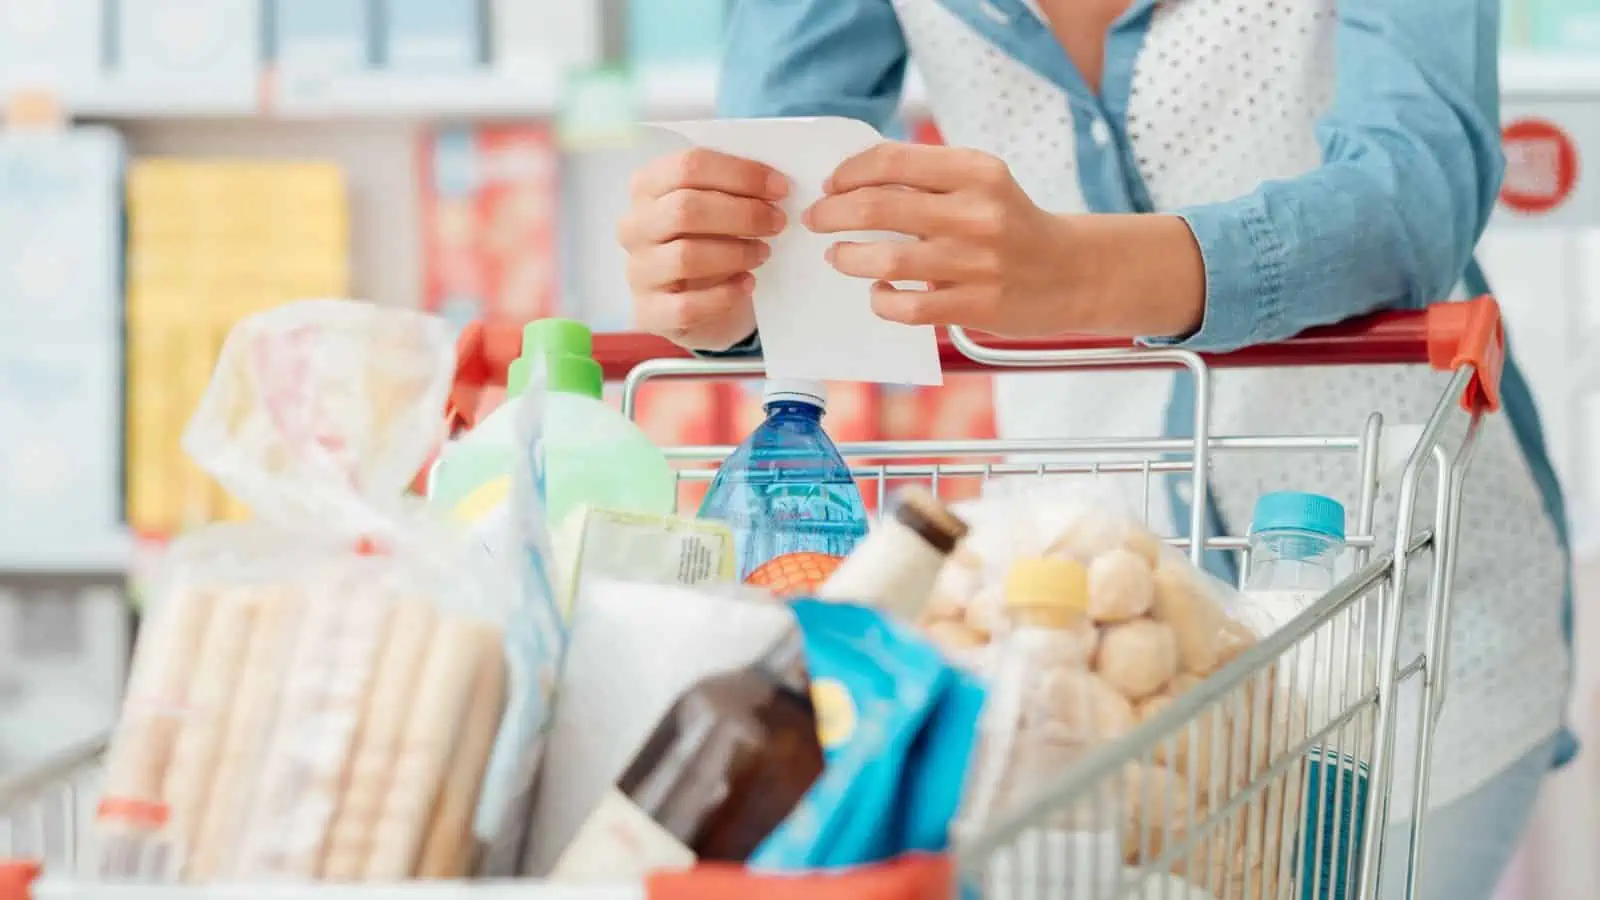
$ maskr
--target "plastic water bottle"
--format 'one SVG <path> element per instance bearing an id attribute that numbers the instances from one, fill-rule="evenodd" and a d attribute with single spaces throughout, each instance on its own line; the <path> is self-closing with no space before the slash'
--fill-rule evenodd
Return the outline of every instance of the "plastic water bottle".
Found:
<path id="1" fill-rule="evenodd" d="M 797 380 L 768 380 L 763 397 L 767 418 L 721 465 L 701 507 L 699 517 L 727 522 L 735 537 L 741 579 L 773 588 L 778 593 L 807 592 L 817 588 L 868 532 L 868 519 L 861 495 L 845 461 L 822 427 L 827 394 L 823 383 Z"/>
<path id="2" fill-rule="evenodd" d="M 1257 502 L 1250 537 L 1251 565 L 1245 588 L 1248 625 L 1265 634 L 1281 628 L 1317 602 L 1337 583 L 1336 567 L 1345 550 L 1345 509 L 1337 501 L 1315 494 L 1286 492 L 1266 495 Z M 1301 850 L 1300 893 L 1302 900 L 1345 900 L 1358 874 L 1368 796 L 1368 753 L 1374 734 L 1368 715 L 1362 715 L 1333 733 L 1329 744 L 1309 750 Z M 1318 728 L 1355 701 L 1372 684 L 1370 654 L 1364 654 L 1358 620 L 1343 612 L 1317 636 L 1302 642 L 1295 648 L 1297 667 L 1279 674 L 1286 687 L 1300 694 L 1296 702 L 1311 707 L 1317 718 L 1308 724 Z"/>

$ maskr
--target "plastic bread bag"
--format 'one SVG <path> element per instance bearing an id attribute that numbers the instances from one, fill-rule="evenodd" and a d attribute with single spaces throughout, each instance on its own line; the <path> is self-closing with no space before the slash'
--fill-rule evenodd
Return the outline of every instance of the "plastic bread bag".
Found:
<path id="1" fill-rule="evenodd" d="M 1301 702 L 1270 666 L 1240 679 L 1239 667 L 1228 671 L 1226 692 L 1213 680 L 1259 641 L 1236 617 L 1238 594 L 1151 534 L 1115 497 L 1087 480 L 1059 479 L 991 493 L 961 513 L 972 528 L 943 571 L 923 625 L 935 641 L 950 646 L 950 633 L 962 634 L 961 653 L 980 651 L 988 698 L 958 829 L 968 839 L 1024 815 L 1030 827 L 995 860 L 987 887 L 1003 896 L 1031 858 L 1052 859 L 1052 871 L 1038 873 L 1069 894 L 1107 892 L 1137 871 L 1163 870 L 1214 897 L 1243 889 L 1276 897 L 1293 859 L 1300 822 L 1299 765 L 1273 780 L 1243 811 L 1221 812 L 1240 792 L 1265 779 L 1268 768 L 1287 752 L 1292 729 L 1304 726 Z M 1069 801 L 1041 808 L 1039 800 L 1108 746 L 1129 761 Z M 1188 719 L 1158 716 L 1205 685 L 1218 697 Z"/>
<path id="2" fill-rule="evenodd" d="M 156 581 L 121 718 L 108 755 L 105 792 L 95 827 L 100 875 L 112 878 L 391 880 L 419 875 L 465 875 L 479 852 L 472 825 L 512 684 L 504 647 L 522 600 L 511 577 L 467 554 L 403 492 L 437 436 L 453 367 L 450 337 L 440 321 L 418 314 L 338 301 L 309 301 L 250 317 L 234 328 L 222 350 L 213 379 L 183 438 L 186 452 L 258 516 L 255 522 L 207 527 L 173 542 Z"/>

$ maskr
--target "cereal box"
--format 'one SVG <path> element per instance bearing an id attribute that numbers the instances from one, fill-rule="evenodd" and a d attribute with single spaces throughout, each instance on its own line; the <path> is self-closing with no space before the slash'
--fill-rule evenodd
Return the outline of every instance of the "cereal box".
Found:
<path id="1" fill-rule="evenodd" d="M 422 152 L 425 273 L 424 306 L 460 327 L 477 318 L 519 323 L 558 313 L 558 150 L 550 130 L 541 123 L 444 129 L 426 138 Z"/>

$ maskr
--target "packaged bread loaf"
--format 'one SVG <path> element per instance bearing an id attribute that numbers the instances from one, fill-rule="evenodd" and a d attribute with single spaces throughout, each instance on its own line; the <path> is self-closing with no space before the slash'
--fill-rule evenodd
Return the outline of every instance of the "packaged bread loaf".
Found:
<path id="1" fill-rule="evenodd" d="M 1074 769 L 1110 743 L 1131 762 L 1035 820 L 1042 831 L 1091 842 L 1097 855 L 1120 858 L 1128 867 L 1161 869 L 1207 890 L 1224 884 L 1275 895 L 1282 877 L 1273 867 L 1299 831 L 1299 764 L 1268 782 L 1269 769 L 1287 756 L 1293 729 L 1304 726 L 1296 702 L 1270 668 L 1251 674 L 1235 667 L 1225 688 L 1215 678 L 1258 639 L 1231 615 L 1238 597 L 1114 505 L 1074 496 L 1056 487 L 992 497 L 962 511 L 972 530 L 947 563 L 921 622 L 927 634 L 953 657 L 979 669 L 989 683 L 989 702 L 959 827 L 976 832 L 1012 817 L 1071 780 Z M 1244 790 L 1260 791 L 1256 800 L 1223 816 L 1220 811 Z M 1215 689 L 1216 701 L 1191 710 L 1202 684 Z M 1190 697 L 1183 715 L 1171 710 Z"/>
<path id="2" fill-rule="evenodd" d="M 504 810 L 481 814 L 491 784 L 505 794 L 532 780 L 533 739 L 548 698 L 539 658 L 553 666 L 560 637 L 537 630 L 556 616 L 547 582 L 523 579 L 434 523 L 402 493 L 438 436 L 453 367 L 451 340 L 442 322 L 417 314 L 333 300 L 282 307 L 240 323 L 223 348 L 215 377 L 185 436 L 184 449 L 259 517 L 253 522 L 211 526 L 174 541 L 163 562 L 136 655 L 132 686 L 108 754 L 106 789 L 96 821 L 100 872 L 109 877 L 189 881 L 382 880 L 469 876 L 490 843 L 521 841 L 481 825 L 506 820 Z M 496 752 L 509 763 L 492 772 Z M 513 621 L 525 632 L 509 642 Z"/>

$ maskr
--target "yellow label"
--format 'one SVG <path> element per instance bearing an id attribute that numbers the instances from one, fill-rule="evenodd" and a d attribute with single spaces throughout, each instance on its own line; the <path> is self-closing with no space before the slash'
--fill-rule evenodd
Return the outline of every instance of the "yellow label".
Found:
<path id="1" fill-rule="evenodd" d="M 812 681 L 811 694 L 817 722 L 818 738 L 825 749 L 831 749 L 846 742 L 852 737 L 857 725 L 857 715 L 855 705 L 845 687 L 836 679 L 820 679 Z"/>
<path id="2" fill-rule="evenodd" d="M 508 498 L 511 488 L 511 477 L 507 475 L 490 481 L 480 486 L 455 506 L 455 517 L 464 522 L 475 522 L 486 516 Z"/>

